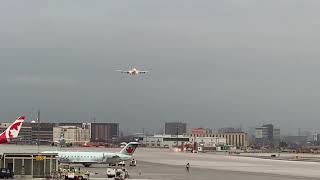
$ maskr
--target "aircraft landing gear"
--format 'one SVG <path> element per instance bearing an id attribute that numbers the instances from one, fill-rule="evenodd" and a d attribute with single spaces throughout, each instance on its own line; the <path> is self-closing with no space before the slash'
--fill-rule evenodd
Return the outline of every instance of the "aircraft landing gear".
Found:
<path id="1" fill-rule="evenodd" d="M 91 165 L 92 164 L 84 163 L 83 162 L 84 167 L 90 167 Z"/>

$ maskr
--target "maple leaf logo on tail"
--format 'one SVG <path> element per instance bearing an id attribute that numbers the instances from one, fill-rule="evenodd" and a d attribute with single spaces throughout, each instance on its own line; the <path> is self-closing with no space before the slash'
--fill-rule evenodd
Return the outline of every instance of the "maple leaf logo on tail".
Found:
<path id="1" fill-rule="evenodd" d="M 140 143 L 135 142 L 131 142 L 127 144 L 126 147 L 125 147 L 119 152 L 122 154 L 129 155 L 133 155 L 134 151 L 135 151 L 139 144 Z"/>
<path id="2" fill-rule="evenodd" d="M 14 124 L 10 127 L 9 134 L 9 138 L 11 139 L 17 137 L 22 124 L 22 122 L 18 122 Z"/>
<path id="3" fill-rule="evenodd" d="M 5 132 L 7 141 L 11 141 L 12 139 L 17 137 L 19 133 L 23 122 L 25 118 L 24 116 L 20 116 L 20 117 L 16 119 L 16 121 L 7 128 Z"/>
<path id="4" fill-rule="evenodd" d="M 128 147 L 126 150 L 128 154 L 129 154 L 133 153 L 134 149 L 132 147 Z"/>

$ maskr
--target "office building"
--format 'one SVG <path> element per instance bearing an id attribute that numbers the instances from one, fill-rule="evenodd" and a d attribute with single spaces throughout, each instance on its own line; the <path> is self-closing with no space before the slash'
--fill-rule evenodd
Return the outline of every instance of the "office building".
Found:
<path id="1" fill-rule="evenodd" d="M 218 133 L 235 133 L 244 132 L 240 129 L 242 128 L 238 128 L 228 127 L 226 128 L 220 128 L 218 131 Z"/>
<path id="2" fill-rule="evenodd" d="M 177 145 L 180 146 L 189 142 L 190 142 L 190 136 L 178 135 L 178 137 L 175 135 L 154 135 L 152 136 L 147 136 L 143 138 L 143 144 L 148 147 L 168 148 L 176 147 Z"/>
<path id="3" fill-rule="evenodd" d="M 71 126 L 82 127 L 84 123 L 78 122 L 59 122 L 61 123 L 57 123 L 56 126 Z"/>
<path id="4" fill-rule="evenodd" d="M 202 128 L 195 128 L 191 130 L 191 134 L 207 134 L 208 133 L 206 129 Z"/>
<path id="5" fill-rule="evenodd" d="M 191 137 L 190 140 L 192 143 L 196 143 L 199 145 L 197 146 L 210 147 L 215 147 L 223 145 L 223 146 L 227 144 L 227 140 L 226 138 L 218 137 Z"/>
<path id="6" fill-rule="evenodd" d="M 269 146 L 274 147 L 272 146 L 278 147 L 278 146 L 280 142 L 280 129 L 274 129 L 274 126 L 271 124 L 267 124 L 260 127 L 255 128 L 255 144 L 258 146 Z"/>
<path id="7" fill-rule="evenodd" d="M 273 132 L 273 137 L 274 145 L 275 147 L 279 147 L 280 141 L 281 141 L 280 136 L 280 129 L 274 129 Z"/>
<path id="8" fill-rule="evenodd" d="M 187 133 L 187 125 L 186 123 L 178 122 L 166 122 L 165 125 L 165 134 L 168 135 L 183 135 Z"/>
<path id="9" fill-rule="evenodd" d="M 268 135 L 267 128 L 265 127 L 259 127 L 255 128 L 255 138 L 258 139 L 267 139 Z"/>
<path id="10" fill-rule="evenodd" d="M 191 134 L 191 137 L 195 138 L 202 137 L 212 137 L 225 138 L 226 140 L 226 144 L 234 147 L 241 148 L 246 148 L 248 145 L 248 138 L 247 134 L 243 132 L 238 132 L 240 133 L 216 133 L 198 134 Z"/>
<path id="11" fill-rule="evenodd" d="M 266 131 L 266 138 L 271 141 L 273 140 L 273 134 L 274 126 L 271 124 L 268 124 L 261 126 L 264 127 Z"/>
<path id="12" fill-rule="evenodd" d="M 111 143 L 117 140 L 119 136 L 119 124 L 117 123 L 91 123 L 91 142 L 106 142 Z"/>
<path id="13" fill-rule="evenodd" d="M 78 145 L 83 144 L 90 141 L 90 128 L 85 128 L 74 126 L 59 126 L 53 128 L 53 141 L 61 143 L 62 142 L 68 144 Z"/>
<path id="14" fill-rule="evenodd" d="M 36 144 L 38 142 L 38 138 L 40 144 L 51 144 L 53 141 L 53 127 L 56 125 L 53 123 L 23 123 L 23 126 L 30 127 L 31 127 L 31 132 L 32 143 Z"/>
<path id="15" fill-rule="evenodd" d="M 320 133 L 317 133 L 317 140 L 316 144 L 319 145 L 320 145 Z"/>

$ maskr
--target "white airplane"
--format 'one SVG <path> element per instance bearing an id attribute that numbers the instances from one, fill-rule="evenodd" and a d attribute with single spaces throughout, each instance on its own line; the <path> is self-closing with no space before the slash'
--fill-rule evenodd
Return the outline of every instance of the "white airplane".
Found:
<path id="1" fill-rule="evenodd" d="M 145 74 L 149 72 L 150 71 L 141 71 L 135 68 L 131 69 L 127 71 L 119 70 L 116 71 L 123 73 L 129 74 L 130 75 L 134 75 Z"/>
<path id="2" fill-rule="evenodd" d="M 82 164 L 86 167 L 88 167 L 92 165 L 93 164 L 115 164 L 122 161 L 128 161 L 132 159 L 132 156 L 134 152 L 139 144 L 140 143 L 134 142 L 130 142 L 119 152 L 74 152 L 68 151 L 47 151 L 42 153 L 58 153 L 59 162 L 61 163 L 74 164 Z"/>
<path id="3" fill-rule="evenodd" d="M 14 139 L 18 137 L 20 130 L 25 119 L 25 116 L 21 116 L 17 118 L 16 121 L 9 126 L 8 127 L 4 132 L 0 134 L 0 144 L 5 144 L 12 141 Z"/>

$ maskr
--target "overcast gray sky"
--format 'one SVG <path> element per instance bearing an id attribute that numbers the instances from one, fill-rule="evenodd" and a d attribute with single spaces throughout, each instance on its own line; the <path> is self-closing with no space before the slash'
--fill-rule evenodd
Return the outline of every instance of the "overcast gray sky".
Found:
<path id="1" fill-rule="evenodd" d="M 35 109 L 41 108 L 43 121 L 87 121 L 94 116 L 101 122 L 119 122 L 122 129 L 136 130 L 142 127 L 149 128 L 162 128 L 164 121 L 181 121 L 188 122 L 190 127 L 206 127 L 215 128 L 229 126 L 253 126 L 270 122 L 275 124 L 285 131 L 298 132 L 297 128 L 313 130 L 320 130 L 320 79 L 320 20 L 320 0 L 268 0 L 264 1 L 248 0 L 210 0 L 206 1 L 170 0 L 86 1 L 82 0 L 70 1 L 38 0 L 21 1 L 3 0 L 0 4 L 0 76 L 1 90 L 0 97 L 1 121 L 10 121 L 19 113 L 27 113 Z M 127 69 L 132 67 L 150 70 L 150 74 L 137 77 L 129 77 L 113 71 L 119 69 Z"/>

